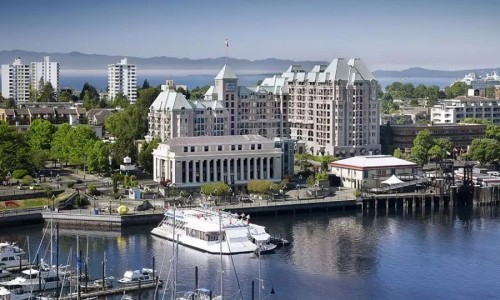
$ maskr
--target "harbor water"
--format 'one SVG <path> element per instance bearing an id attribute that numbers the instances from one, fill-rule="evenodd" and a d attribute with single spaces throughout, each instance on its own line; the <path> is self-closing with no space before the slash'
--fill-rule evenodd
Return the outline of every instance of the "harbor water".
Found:
<path id="1" fill-rule="evenodd" d="M 456 207 L 439 212 L 401 212 L 388 215 L 374 212 L 365 216 L 360 212 L 335 212 L 257 217 L 252 215 L 251 221 L 266 226 L 272 234 L 282 234 L 290 240 L 290 245 L 260 259 L 252 254 L 244 254 L 222 257 L 224 299 L 251 299 L 252 280 L 255 285 L 255 299 L 309 299 L 498 299 L 500 292 L 500 254 L 500 207 L 488 207 L 460 209 Z M 172 280 L 174 276 L 174 266 L 178 265 L 176 274 L 177 292 L 192 290 L 195 284 L 195 266 L 199 267 L 199 286 L 214 290 L 214 295 L 220 294 L 220 257 L 180 246 L 177 257 L 173 259 L 173 243 L 150 235 L 151 226 L 128 227 L 118 231 L 60 229 L 60 264 L 76 264 L 76 240 L 78 235 L 84 261 L 88 262 L 90 278 L 101 277 L 101 262 L 106 258 L 106 276 L 121 277 L 126 270 L 152 266 L 152 259 L 154 255 L 157 274 L 164 280 Z M 29 246 L 32 260 L 39 247 L 40 256 L 50 260 L 49 234 L 43 225 L 1 229 L 0 241 L 15 241 L 25 249 Z M 164 295 L 164 288 L 158 291 L 159 299 L 171 299 L 171 294 L 169 285 Z M 153 291 L 144 291 L 141 299 L 152 299 Z M 121 299 L 120 295 L 107 299 Z M 268 296 L 273 288 L 275 295 Z"/>

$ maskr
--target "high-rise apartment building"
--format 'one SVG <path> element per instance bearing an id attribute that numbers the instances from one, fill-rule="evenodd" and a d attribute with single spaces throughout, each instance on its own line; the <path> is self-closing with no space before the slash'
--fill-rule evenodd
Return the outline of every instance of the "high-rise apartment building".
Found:
<path id="1" fill-rule="evenodd" d="M 7 99 L 8 98 L 12 98 L 16 104 L 24 103 L 29 102 L 30 96 L 30 65 L 26 64 L 23 64 L 20 58 L 16 58 L 12 64 L 6 64 L 2 65 L 2 96 Z"/>
<path id="2" fill-rule="evenodd" d="M 45 56 L 42 62 L 32 62 L 30 71 L 31 75 L 31 87 L 36 90 L 40 90 L 43 86 L 39 86 L 42 84 L 46 84 L 50 82 L 54 90 L 54 95 L 56 99 L 58 98 L 60 86 L 60 66 L 58 62 L 50 62 L 49 56 Z"/>
<path id="3" fill-rule="evenodd" d="M 183 95 L 176 93 L 173 85 L 169 88 L 165 87 L 149 109 L 149 135 L 153 137 L 158 136 L 164 141 L 175 137 L 190 136 L 243 135 L 261 135 L 268 138 L 292 139 L 297 141 L 297 151 L 320 155 L 351 156 L 371 153 L 376 154 L 380 153 L 379 114 L 379 105 L 376 95 L 377 82 L 360 59 L 340 59 L 335 59 L 328 65 L 317 65 L 309 73 L 300 66 L 292 66 L 281 75 L 265 79 L 260 86 L 238 86 L 238 78 L 229 66 L 225 65 L 214 79 L 215 85 L 210 87 L 202 100 L 187 100 Z"/>
<path id="4" fill-rule="evenodd" d="M 124 95 L 132 103 L 136 101 L 137 97 L 137 80 L 136 65 L 128 64 L 127 58 L 123 58 L 120 63 L 108 65 L 108 92 L 109 100 L 112 101 L 120 93 Z"/>

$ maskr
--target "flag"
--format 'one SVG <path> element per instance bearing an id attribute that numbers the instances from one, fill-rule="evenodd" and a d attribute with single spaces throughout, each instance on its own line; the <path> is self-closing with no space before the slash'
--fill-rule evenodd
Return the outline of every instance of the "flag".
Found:
<path id="1" fill-rule="evenodd" d="M 225 46 L 228 47 L 229 45 L 228 39 L 226 37 L 225 42 Z"/>

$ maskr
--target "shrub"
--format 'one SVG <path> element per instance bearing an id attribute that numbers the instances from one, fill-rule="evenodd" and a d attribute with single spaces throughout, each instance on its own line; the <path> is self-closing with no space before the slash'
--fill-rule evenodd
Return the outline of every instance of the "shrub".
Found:
<path id="1" fill-rule="evenodd" d="M 316 179 L 317 181 L 321 181 L 328 180 L 328 174 L 325 172 L 320 173 L 316 174 Z"/>
<path id="2" fill-rule="evenodd" d="M 29 175 L 29 171 L 24 169 L 17 169 L 19 170 L 14 170 L 12 173 L 12 177 L 15 179 L 21 179 L 28 175 Z"/>
<path id="3" fill-rule="evenodd" d="M 23 185 L 28 185 L 32 183 L 33 182 L 33 178 L 29 175 L 25 175 L 22 179 L 22 181 L 21 181 Z"/>
<path id="4" fill-rule="evenodd" d="M 205 195 L 221 196 L 229 192 L 230 186 L 223 182 L 217 182 L 215 183 L 209 183 L 202 185 L 201 190 Z"/>
<path id="5" fill-rule="evenodd" d="M 135 175 L 131 175 L 129 178 L 129 185 L 130 187 L 134 187 L 138 185 L 138 183 L 137 179 Z"/>
<path id="6" fill-rule="evenodd" d="M 97 189 L 95 185 L 93 184 L 89 184 L 88 187 L 88 193 L 93 196 L 97 195 L 99 194 Z"/>
<path id="7" fill-rule="evenodd" d="M 253 180 L 248 183 L 247 188 L 250 193 L 263 194 L 269 193 L 273 184 L 270 180 Z"/>
<path id="8" fill-rule="evenodd" d="M 68 182 L 67 183 L 67 187 L 69 188 L 73 188 L 75 184 L 75 181 L 70 181 Z"/>
<path id="9" fill-rule="evenodd" d="M 308 186 L 313 186 L 316 182 L 315 176 L 314 175 L 310 175 L 307 179 L 307 182 L 306 182 Z"/>
<path id="10" fill-rule="evenodd" d="M 355 189 L 357 190 L 353 191 L 353 195 L 356 197 L 360 197 L 362 194 L 362 193 L 359 189 Z"/>

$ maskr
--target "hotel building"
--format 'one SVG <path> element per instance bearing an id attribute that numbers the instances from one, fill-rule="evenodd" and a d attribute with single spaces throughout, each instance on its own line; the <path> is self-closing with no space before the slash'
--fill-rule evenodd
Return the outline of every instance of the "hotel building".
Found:
<path id="1" fill-rule="evenodd" d="M 26 64 L 23 64 L 20 58 L 16 58 L 12 64 L 6 64 L 2 65 L 2 95 L 5 99 L 12 98 L 16 104 L 19 104 L 29 102 L 30 98 L 30 65 Z"/>
<path id="2" fill-rule="evenodd" d="M 380 153 L 379 116 L 379 104 L 376 94 L 377 82 L 371 73 L 359 58 L 351 59 L 336 58 L 328 65 L 316 65 L 309 73 L 300 66 L 292 66 L 280 76 L 266 79 L 262 83 L 261 87 L 266 85 L 275 86 L 285 95 L 287 112 L 283 115 L 288 127 L 284 129 L 290 133 L 290 137 L 297 141 L 298 152 L 305 152 L 317 155 L 333 155 L 341 157 L 358 155 L 371 152 L 375 154 Z"/>
<path id="3" fill-rule="evenodd" d="M 108 89 L 109 100 L 113 101 L 116 96 L 120 93 L 124 95 L 132 103 L 136 101 L 137 97 L 137 80 L 136 65 L 128 64 L 127 58 L 123 58 L 119 63 L 113 64 L 108 65 Z"/>

